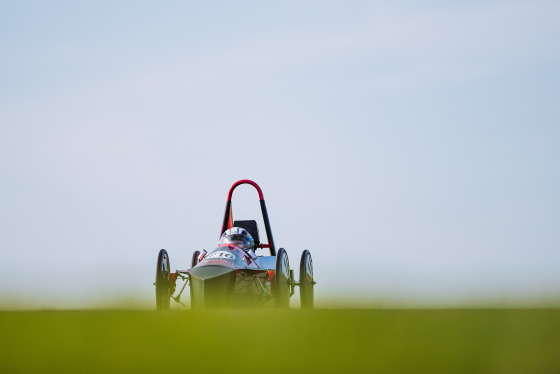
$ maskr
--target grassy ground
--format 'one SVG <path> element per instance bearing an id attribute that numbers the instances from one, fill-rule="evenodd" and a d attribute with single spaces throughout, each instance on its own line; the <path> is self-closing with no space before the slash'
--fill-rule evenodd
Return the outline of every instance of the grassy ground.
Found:
<path id="1" fill-rule="evenodd" d="M 400 310 L 372 309 L 366 310 L 334 309 L 309 311 L 293 310 L 174 311 L 164 312 L 136 311 L 57 311 L 0 312 L 0 373 L 161 373 L 171 371 L 205 373 L 294 373 L 305 372 L 328 373 L 439 373 L 453 374 L 514 373 L 519 374 L 560 373 L 560 309 L 523 310 L 500 309 L 492 310 Z"/>

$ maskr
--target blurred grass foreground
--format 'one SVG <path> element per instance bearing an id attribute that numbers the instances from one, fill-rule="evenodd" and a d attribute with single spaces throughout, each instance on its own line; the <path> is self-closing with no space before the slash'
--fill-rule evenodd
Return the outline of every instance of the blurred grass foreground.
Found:
<path id="1" fill-rule="evenodd" d="M 430 310 L 398 309 L 326 309 L 322 310 L 250 310 L 172 311 L 165 312 L 112 310 L 90 311 L 0 311 L 1 351 L 0 373 L 161 373 L 165 372 L 240 373 L 457 373 L 479 374 L 484 373 L 560 373 L 560 309 L 442 309 Z"/>

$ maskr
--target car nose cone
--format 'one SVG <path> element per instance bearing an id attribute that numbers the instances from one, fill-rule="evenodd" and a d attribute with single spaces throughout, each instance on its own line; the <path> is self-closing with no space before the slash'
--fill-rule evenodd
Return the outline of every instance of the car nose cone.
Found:
<path id="1" fill-rule="evenodd" d="M 197 308 L 206 308 L 223 307 L 227 305 L 231 296 L 235 280 L 235 276 L 236 270 L 231 268 L 220 266 L 209 266 L 195 267 L 189 271 L 190 277 L 191 297 L 192 307 Z"/>

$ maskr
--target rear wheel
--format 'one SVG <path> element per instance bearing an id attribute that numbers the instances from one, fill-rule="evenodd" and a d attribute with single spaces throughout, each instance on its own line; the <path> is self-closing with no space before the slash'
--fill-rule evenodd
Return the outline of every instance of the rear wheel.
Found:
<path id="1" fill-rule="evenodd" d="M 300 292 L 301 308 L 312 309 L 314 305 L 314 292 L 313 269 L 313 264 L 311 255 L 308 250 L 304 250 L 301 257 L 300 266 Z"/>
<path id="2" fill-rule="evenodd" d="M 289 262 L 287 253 L 284 248 L 280 248 L 276 256 L 275 272 L 274 279 L 274 294 L 275 306 L 281 308 L 288 308 L 290 300 L 290 279 L 291 281 L 289 266 Z"/>
<path id="3" fill-rule="evenodd" d="M 170 299 L 171 295 L 170 284 L 170 266 L 169 257 L 165 249 L 161 249 L 158 255 L 156 274 L 156 280 L 155 284 L 156 288 L 156 309 L 161 310 L 170 309 Z"/>
<path id="4" fill-rule="evenodd" d="M 199 261 L 198 258 L 200 255 L 200 250 L 199 252 L 198 250 L 193 253 L 191 261 L 191 268 L 193 268 L 197 265 Z"/>

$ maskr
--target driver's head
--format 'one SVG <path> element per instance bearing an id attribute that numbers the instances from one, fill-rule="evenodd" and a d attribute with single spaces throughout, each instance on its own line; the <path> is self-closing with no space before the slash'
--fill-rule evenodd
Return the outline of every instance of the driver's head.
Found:
<path id="1" fill-rule="evenodd" d="M 254 241 L 251 235 L 245 229 L 237 227 L 232 227 L 223 233 L 218 244 L 218 245 L 231 244 L 236 246 L 246 251 L 254 249 Z"/>

